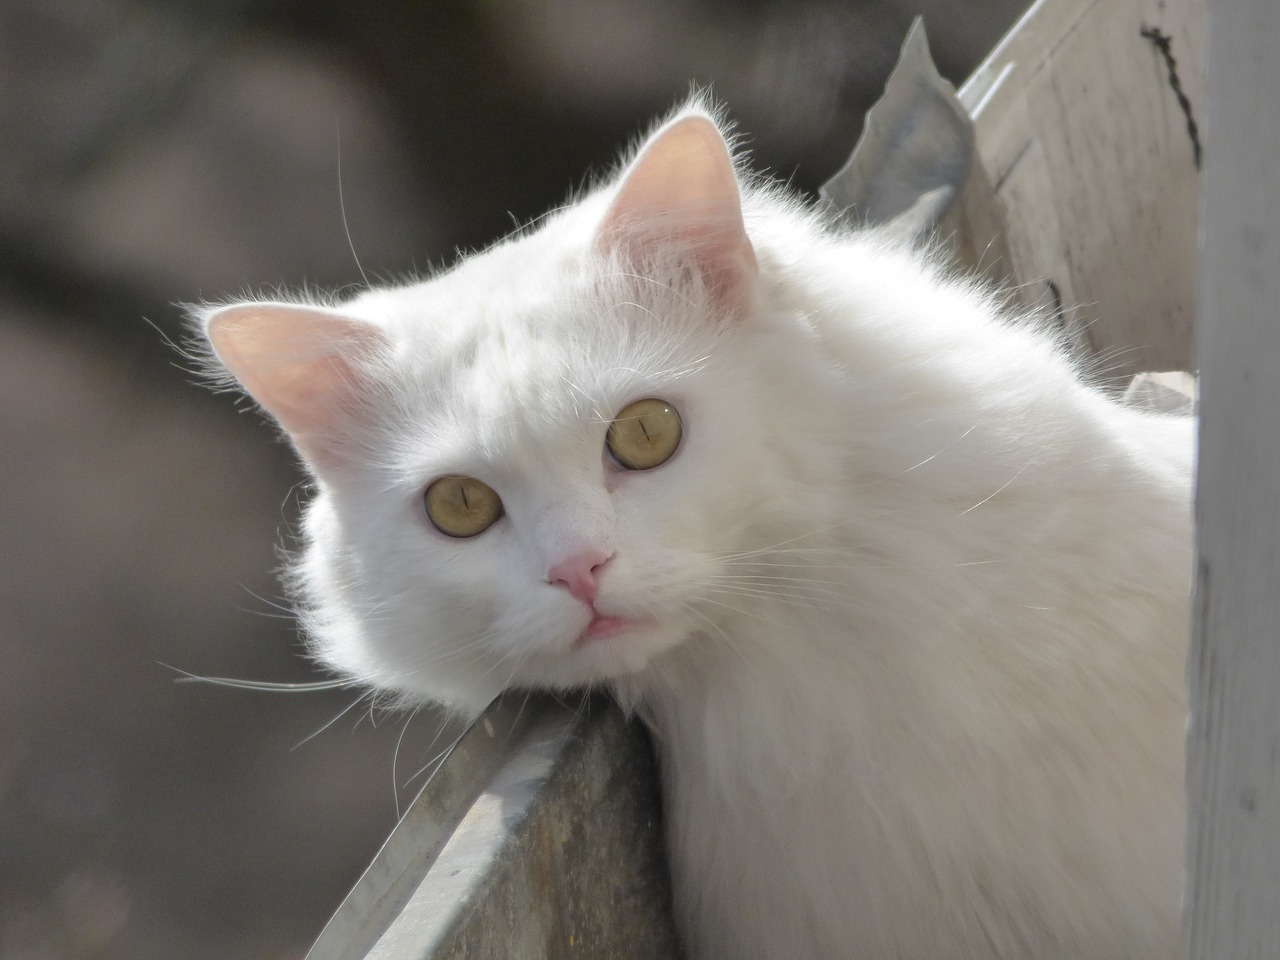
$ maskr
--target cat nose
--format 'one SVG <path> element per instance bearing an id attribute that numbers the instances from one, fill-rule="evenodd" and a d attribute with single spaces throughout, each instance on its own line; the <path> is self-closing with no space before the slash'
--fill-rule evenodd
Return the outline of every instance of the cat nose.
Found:
<path id="1" fill-rule="evenodd" d="M 612 555 L 598 549 L 591 549 L 571 556 L 555 564 L 548 569 L 547 580 L 553 585 L 563 585 L 573 597 L 588 605 L 594 605 L 597 587 L 596 579 L 599 571 L 612 559 Z"/>

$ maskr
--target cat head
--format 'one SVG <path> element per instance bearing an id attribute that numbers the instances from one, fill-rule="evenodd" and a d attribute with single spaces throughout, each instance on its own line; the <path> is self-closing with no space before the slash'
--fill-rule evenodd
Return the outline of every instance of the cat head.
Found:
<path id="1" fill-rule="evenodd" d="M 304 625 L 319 658 L 338 670 L 409 698 L 436 700 L 474 711 L 507 686 L 573 687 L 642 674 L 673 651 L 723 643 L 726 624 L 751 604 L 750 591 L 732 579 L 733 562 L 788 537 L 797 513 L 811 518 L 831 453 L 811 438 L 837 426 L 808 399 L 814 381 L 830 375 L 807 346 L 804 324 L 777 303 L 744 217 L 744 192 L 725 138 L 710 115 L 693 105 L 659 128 L 613 182 L 525 232 L 421 284 L 370 290 L 339 304 L 245 302 L 203 309 L 198 319 L 217 363 L 278 422 L 317 480 L 293 574 Z"/>

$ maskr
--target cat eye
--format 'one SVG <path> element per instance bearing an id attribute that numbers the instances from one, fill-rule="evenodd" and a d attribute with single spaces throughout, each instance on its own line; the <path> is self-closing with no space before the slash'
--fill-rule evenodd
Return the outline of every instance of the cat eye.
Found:
<path id="1" fill-rule="evenodd" d="M 503 515 L 502 500 L 493 489 L 475 478 L 452 475 L 439 478 L 430 484 L 424 495 L 427 516 L 436 529 L 450 537 L 461 538 L 473 537 L 485 531 Z"/>
<path id="2" fill-rule="evenodd" d="M 620 411 L 609 427 L 606 437 L 607 448 L 616 461 L 624 467 L 633 470 L 647 470 L 665 463 L 676 451 L 682 436 L 682 422 L 675 408 L 665 401 L 648 397 L 630 404 Z"/>

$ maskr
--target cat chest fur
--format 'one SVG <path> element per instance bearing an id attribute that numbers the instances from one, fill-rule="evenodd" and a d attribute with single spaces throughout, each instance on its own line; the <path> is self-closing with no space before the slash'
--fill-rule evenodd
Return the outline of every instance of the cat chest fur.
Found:
<path id="1" fill-rule="evenodd" d="M 896 621 L 880 607 L 875 616 L 794 617 L 776 609 L 786 626 L 749 637 L 757 627 L 741 622 L 733 639 L 750 652 L 755 640 L 774 649 L 757 672 L 727 656 L 714 676 L 685 671 L 683 681 L 653 694 L 647 713 L 666 769 L 668 822 L 679 906 L 699 938 L 699 957 L 847 956 L 853 943 L 860 955 L 909 957 L 1175 957 L 1181 885 L 1181 659 L 1177 618 L 1114 630 L 1099 651 L 1069 634 L 1081 624 L 1035 630 L 1036 615 L 1001 618 L 999 608 L 1035 594 L 1007 573 L 1000 590 L 982 589 L 984 611 L 940 604 L 934 611 L 905 607 Z M 1118 597 L 1090 616 L 1143 620 L 1140 606 Z M 1097 656 L 1112 661 L 1105 675 L 1069 660 Z M 1169 591 L 1178 590 L 1181 572 L 1169 563 Z M 1149 555 L 1132 562 L 1165 562 Z"/>

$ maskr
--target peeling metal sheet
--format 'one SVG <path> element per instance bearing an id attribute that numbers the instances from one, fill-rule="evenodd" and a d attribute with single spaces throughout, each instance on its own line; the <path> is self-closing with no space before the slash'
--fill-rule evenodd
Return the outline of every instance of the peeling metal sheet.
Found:
<path id="1" fill-rule="evenodd" d="M 904 42 L 897 65 L 888 79 L 884 93 L 867 115 L 864 131 L 847 164 L 822 187 L 821 196 L 862 223 L 885 225 L 907 237 L 920 236 L 935 227 L 967 180 L 974 154 L 974 132 L 972 123 L 953 86 L 939 74 L 931 58 L 923 23 L 917 16 Z"/>

